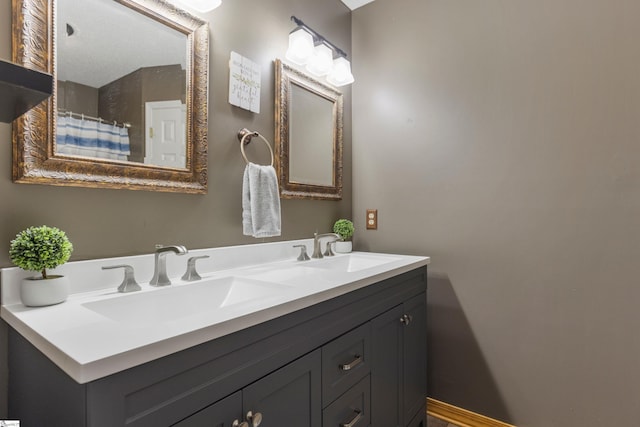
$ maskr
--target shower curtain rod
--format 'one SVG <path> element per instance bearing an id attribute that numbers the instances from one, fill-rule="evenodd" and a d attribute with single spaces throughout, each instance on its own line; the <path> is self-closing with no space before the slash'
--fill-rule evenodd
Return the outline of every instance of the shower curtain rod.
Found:
<path id="1" fill-rule="evenodd" d="M 58 109 L 58 115 L 61 116 L 69 115 L 70 116 L 75 116 L 78 118 L 90 120 L 95 121 L 102 123 L 110 124 L 112 123 L 116 126 L 126 128 L 130 128 L 131 124 L 127 122 L 119 123 L 116 121 L 108 121 L 102 118 L 98 117 L 94 117 L 62 109 Z"/>

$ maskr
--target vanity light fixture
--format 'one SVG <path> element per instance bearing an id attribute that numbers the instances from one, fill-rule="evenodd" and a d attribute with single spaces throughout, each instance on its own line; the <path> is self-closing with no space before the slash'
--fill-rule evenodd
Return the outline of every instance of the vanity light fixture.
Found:
<path id="1" fill-rule="evenodd" d="M 302 27 L 298 27 L 289 34 L 289 46 L 285 56 L 290 61 L 298 65 L 305 65 L 313 54 L 314 52 L 314 43 L 313 36 Z"/>
<path id="2" fill-rule="evenodd" d="M 333 66 L 330 73 L 327 77 L 327 81 L 331 84 L 337 87 L 350 84 L 354 82 L 354 78 L 351 72 L 351 66 L 349 61 L 344 57 L 339 57 L 333 60 Z"/>
<path id="3" fill-rule="evenodd" d="M 331 43 L 325 38 L 317 32 L 309 27 L 301 20 L 294 16 L 291 16 L 291 20 L 298 26 L 289 34 L 289 46 L 286 54 L 286 58 L 297 65 L 304 66 L 312 74 L 319 77 L 326 76 L 327 81 L 334 86 L 341 86 L 353 83 L 354 78 L 351 72 L 351 67 L 350 63 L 346 58 L 347 54 L 341 49 Z"/>
<path id="4" fill-rule="evenodd" d="M 333 64 L 333 52 L 328 46 L 323 43 L 319 43 L 314 49 L 313 53 L 306 66 L 307 70 L 314 75 L 319 77 L 327 75 L 331 71 Z"/>

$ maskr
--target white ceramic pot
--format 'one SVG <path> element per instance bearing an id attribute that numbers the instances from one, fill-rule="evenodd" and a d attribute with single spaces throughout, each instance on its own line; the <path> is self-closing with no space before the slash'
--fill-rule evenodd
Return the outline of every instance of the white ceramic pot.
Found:
<path id="1" fill-rule="evenodd" d="M 32 307 L 45 306 L 57 304 L 65 301 L 69 293 L 70 284 L 68 278 L 64 276 L 51 276 L 47 279 L 37 278 L 26 278 L 22 280 L 20 291 L 21 300 L 24 305 Z"/>
<path id="2" fill-rule="evenodd" d="M 335 251 L 339 253 L 348 253 L 352 252 L 352 241 L 336 241 L 335 244 Z"/>

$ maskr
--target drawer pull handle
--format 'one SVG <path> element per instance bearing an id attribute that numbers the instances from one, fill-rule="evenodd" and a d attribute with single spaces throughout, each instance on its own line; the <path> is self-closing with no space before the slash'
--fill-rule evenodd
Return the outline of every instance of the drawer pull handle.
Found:
<path id="1" fill-rule="evenodd" d="M 362 411 L 356 409 L 355 411 L 354 409 L 355 415 L 354 417 L 350 422 L 346 423 L 342 423 L 341 422 L 340 427 L 352 427 L 362 419 L 363 415 L 362 416 Z"/>
<path id="2" fill-rule="evenodd" d="M 344 371 L 348 371 L 352 369 L 358 365 L 362 362 L 362 356 L 358 355 L 356 355 L 354 360 L 348 364 L 345 364 L 339 365 L 340 370 Z"/>
<path id="3" fill-rule="evenodd" d="M 249 424 L 245 421 L 244 420 L 241 424 L 237 419 L 233 421 L 232 426 L 233 427 L 249 427 Z"/>

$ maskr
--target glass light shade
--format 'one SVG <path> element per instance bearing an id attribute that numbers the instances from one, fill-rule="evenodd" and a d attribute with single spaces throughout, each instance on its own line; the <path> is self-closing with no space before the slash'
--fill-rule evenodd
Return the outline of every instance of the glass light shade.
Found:
<path id="1" fill-rule="evenodd" d="M 290 61 L 298 65 L 306 65 L 314 51 L 314 43 L 312 35 L 308 32 L 301 28 L 299 28 L 289 34 L 289 45 L 285 56 Z"/>
<path id="2" fill-rule="evenodd" d="M 333 65 L 333 52 L 330 48 L 323 44 L 319 44 L 314 48 L 314 52 L 306 67 L 309 72 L 317 76 L 324 76 L 328 74 L 331 70 Z"/>
<path id="3" fill-rule="evenodd" d="M 337 57 L 333 62 L 333 67 L 330 73 L 327 78 L 327 81 L 331 84 L 335 86 L 342 86 L 350 84 L 354 82 L 354 78 L 351 72 L 351 66 L 349 61 L 344 57 Z"/>

